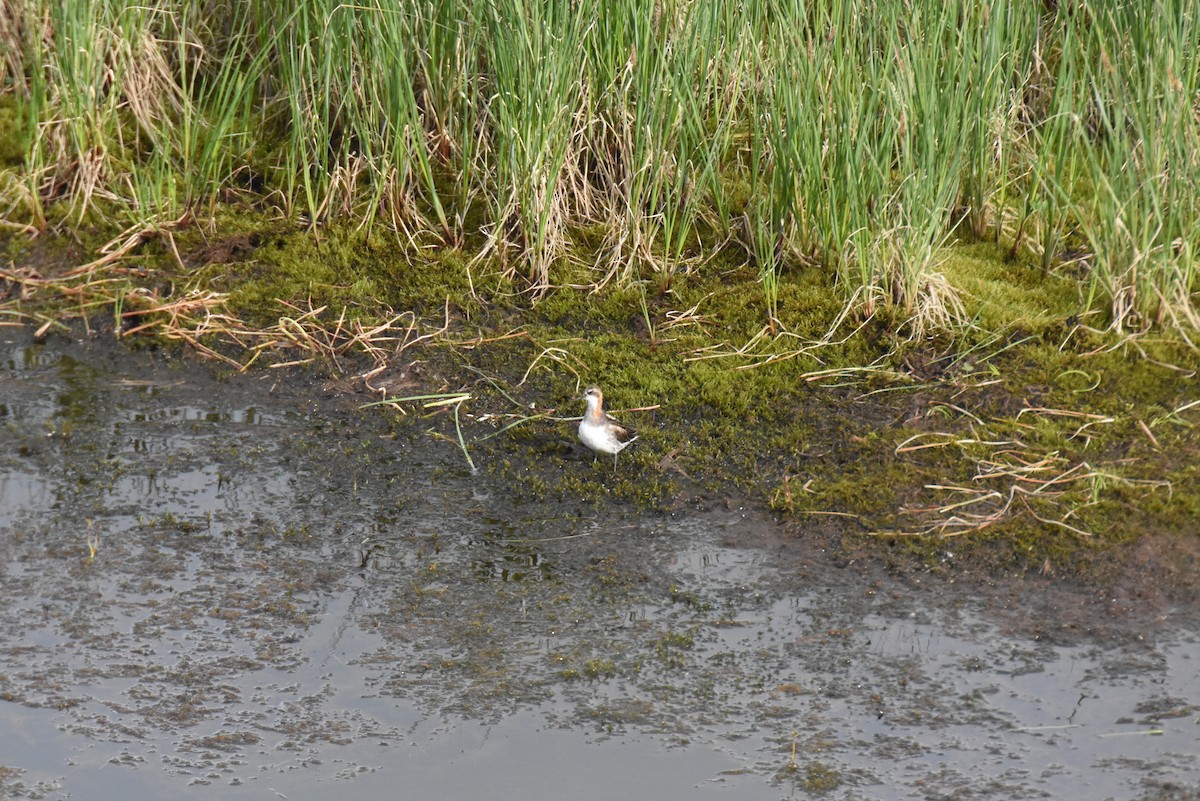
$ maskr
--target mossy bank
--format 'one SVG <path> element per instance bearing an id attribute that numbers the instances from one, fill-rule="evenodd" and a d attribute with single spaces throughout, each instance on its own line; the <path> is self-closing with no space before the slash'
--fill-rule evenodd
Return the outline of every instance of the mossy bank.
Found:
<path id="1" fill-rule="evenodd" d="M 801 536 L 822 536 L 849 552 L 877 550 L 934 566 L 973 552 L 1012 569 L 1073 574 L 1143 534 L 1165 535 L 1193 553 L 1200 516 L 1200 407 L 1195 378 L 1196 353 L 1184 338 L 1118 337 L 1089 327 L 1074 285 L 983 243 L 952 246 L 943 268 L 977 322 L 953 335 L 913 337 L 904 320 L 884 314 L 849 316 L 826 272 L 798 269 L 781 275 L 777 321 L 764 327 L 759 278 L 740 253 L 716 254 L 703 272 L 678 276 L 666 293 L 654 282 L 599 285 L 604 272 L 587 253 L 573 262 L 574 281 L 534 296 L 499 262 L 474 260 L 453 249 L 413 249 L 392 235 L 333 228 L 314 232 L 252 211 L 223 211 L 209 225 L 188 224 L 136 241 L 118 257 L 80 272 L 91 244 L 9 235 L 2 283 L 4 322 L 35 324 L 48 336 L 68 322 L 90 336 L 123 336 L 139 346 L 196 348 L 227 370 L 293 363 L 291 376 L 361 400 L 361 414 L 382 415 L 446 440 L 447 469 L 479 468 L 499 475 L 522 497 L 665 510 L 694 505 L 747 505 L 776 511 Z M 602 384 L 610 410 L 639 432 L 640 440 L 613 464 L 583 451 L 573 435 L 582 385 Z"/>

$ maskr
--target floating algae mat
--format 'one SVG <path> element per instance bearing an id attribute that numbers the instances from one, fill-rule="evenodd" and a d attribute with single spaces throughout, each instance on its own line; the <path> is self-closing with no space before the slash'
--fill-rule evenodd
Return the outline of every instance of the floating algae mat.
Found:
<path id="1" fill-rule="evenodd" d="M 1172 607 L 1132 592 L 1073 590 L 1046 579 L 999 577 L 988 583 L 914 572 L 899 576 L 821 550 L 810 537 L 748 511 L 649 513 L 628 508 L 514 498 L 498 477 L 468 474 L 455 444 L 390 430 L 383 419 L 303 374 L 214 377 L 206 364 L 55 338 L 39 344 L 19 328 L 6 328 L 0 339 L 0 798 L 191 798 L 604 798 L 1195 798 L 1200 789 L 1200 635 L 1195 607 Z M 588 459 L 576 465 L 589 482 L 609 480 Z"/>

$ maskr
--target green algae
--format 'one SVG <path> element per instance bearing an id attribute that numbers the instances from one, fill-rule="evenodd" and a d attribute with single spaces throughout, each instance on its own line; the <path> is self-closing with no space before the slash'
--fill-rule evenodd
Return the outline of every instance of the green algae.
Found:
<path id="1" fill-rule="evenodd" d="M 844 784 L 845 780 L 838 771 L 818 761 L 814 761 L 806 766 L 804 778 L 800 784 L 806 792 L 817 794 L 825 794 L 831 792 Z"/>
<path id="2" fill-rule="evenodd" d="M 616 675 L 617 669 L 613 660 L 608 658 L 591 657 L 583 658 L 575 654 L 556 654 L 550 654 L 550 660 L 557 668 L 559 678 L 566 681 L 581 679 L 592 681 L 608 679 Z"/>

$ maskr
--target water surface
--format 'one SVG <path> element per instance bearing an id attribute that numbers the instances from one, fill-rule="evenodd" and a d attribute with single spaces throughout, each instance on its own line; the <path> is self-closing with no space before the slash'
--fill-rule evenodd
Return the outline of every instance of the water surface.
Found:
<path id="1" fill-rule="evenodd" d="M 395 435 L 383 417 L 301 375 L 214 376 L 206 364 L 62 339 L 36 344 L 23 329 L 4 328 L 0 337 L 0 794 L 9 798 L 321 798 L 658 799 L 1195 798 L 1200 791 L 1200 646 L 1194 609 L 1139 610 L 1115 599 L 1081 599 L 1046 581 L 1010 577 L 984 587 L 921 575 L 893 576 L 826 556 L 797 531 L 745 510 L 665 515 L 626 508 L 512 498 L 500 479 L 465 472 L 457 448 L 414 431 Z M 605 481 L 606 472 L 582 460 L 576 467 L 590 480 Z"/>

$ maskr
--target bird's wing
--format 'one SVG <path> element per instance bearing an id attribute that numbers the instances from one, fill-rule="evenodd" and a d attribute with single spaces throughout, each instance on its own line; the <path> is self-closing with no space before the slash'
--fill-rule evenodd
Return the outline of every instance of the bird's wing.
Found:
<path id="1" fill-rule="evenodd" d="M 613 418 L 609 417 L 608 422 L 614 425 L 613 432 L 619 442 L 625 443 L 636 437 L 636 432 L 626 428 Z"/>

